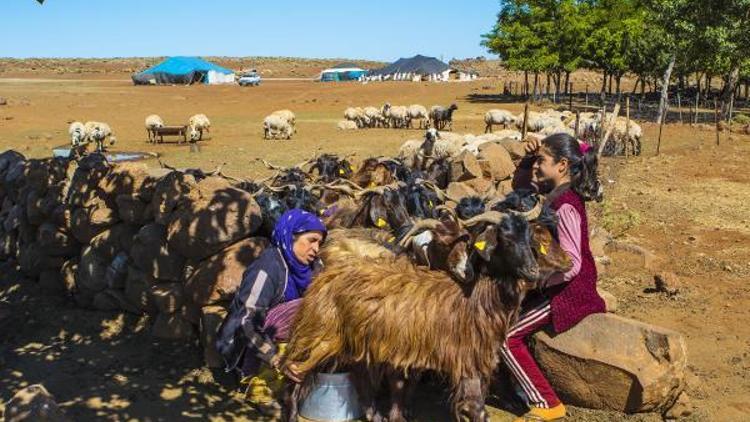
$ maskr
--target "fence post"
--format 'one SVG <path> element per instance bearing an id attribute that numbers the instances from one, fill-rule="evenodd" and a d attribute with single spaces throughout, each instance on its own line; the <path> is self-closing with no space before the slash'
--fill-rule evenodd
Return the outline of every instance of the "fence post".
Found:
<path id="1" fill-rule="evenodd" d="M 524 141 L 526 137 L 527 131 L 528 111 L 528 109 L 529 105 L 527 101 L 524 106 L 523 124 L 522 131 L 522 141 Z"/>
<path id="2" fill-rule="evenodd" d="M 677 97 L 677 102 L 679 113 L 680 123 L 683 124 L 684 124 L 682 111 L 681 106 L 681 98 L 680 93 L 678 90 Z"/>
<path id="3" fill-rule="evenodd" d="M 573 107 L 572 108 L 573 98 L 573 83 L 571 82 L 570 81 L 568 89 L 569 105 L 569 110 L 572 111 Z"/>
<path id="4" fill-rule="evenodd" d="M 699 89 L 696 93 L 695 104 L 695 110 L 694 121 L 696 125 L 698 124 L 699 100 L 700 94 Z"/>
<path id="5" fill-rule="evenodd" d="M 714 98 L 715 114 L 715 118 L 716 140 L 717 147 L 720 143 L 720 134 L 719 113 L 719 109 L 718 102 L 716 98 Z"/>
<path id="6" fill-rule="evenodd" d="M 575 137 L 577 138 L 579 137 L 578 133 L 579 134 L 580 111 L 577 110 L 576 112 L 575 129 L 574 128 Z"/>
<path id="7" fill-rule="evenodd" d="M 630 125 L 630 96 L 626 96 L 625 102 L 626 114 L 625 142 L 624 149 L 624 154 L 627 159 L 628 153 L 628 144 L 630 141 L 630 131 L 629 133 Z"/>
<path id="8" fill-rule="evenodd" d="M 585 104 L 588 108 L 589 102 L 589 86 L 590 85 L 586 84 L 585 99 Z"/>

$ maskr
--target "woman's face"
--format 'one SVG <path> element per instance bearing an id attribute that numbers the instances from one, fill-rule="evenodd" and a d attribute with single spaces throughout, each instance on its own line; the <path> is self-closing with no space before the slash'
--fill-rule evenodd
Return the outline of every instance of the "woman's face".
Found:
<path id="1" fill-rule="evenodd" d="M 324 237 L 322 232 L 316 231 L 311 231 L 300 234 L 296 236 L 293 245 L 293 251 L 295 256 L 299 262 L 305 265 L 310 265 L 317 257 Z"/>
<path id="2" fill-rule="evenodd" d="M 533 181 L 538 187 L 540 192 L 545 193 L 566 182 L 568 174 L 568 159 L 562 158 L 559 162 L 555 163 L 554 158 L 547 147 L 543 146 L 539 148 L 536 159 L 533 166 Z"/>

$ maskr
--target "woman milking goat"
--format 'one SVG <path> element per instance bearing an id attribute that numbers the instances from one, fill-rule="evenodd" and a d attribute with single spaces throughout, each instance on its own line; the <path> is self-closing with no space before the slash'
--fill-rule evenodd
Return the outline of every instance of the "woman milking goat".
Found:
<path id="1" fill-rule="evenodd" d="M 554 210 L 558 218 L 557 230 L 560 247 L 571 257 L 572 267 L 567 273 L 556 273 L 540 283 L 539 289 L 527 296 L 517 320 L 509 329 L 507 340 L 501 351 L 505 363 L 525 396 L 530 410 L 515 421 L 551 421 L 566 417 L 566 409 L 537 365 L 526 344 L 528 337 L 539 330 L 550 330 L 555 333 L 561 333 L 570 329 L 590 314 L 605 312 L 605 303 L 596 290 L 597 272 L 589 244 L 589 234 L 585 203 L 592 200 L 600 201 L 602 194 L 597 174 L 597 155 L 593 148 L 566 134 L 555 134 L 540 140 L 533 139 L 525 144 L 526 156 L 522 161 L 514 178 L 514 186 L 534 189 L 546 196 L 546 204 Z"/>
<path id="2" fill-rule="evenodd" d="M 277 414 L 281 409 L 276 396 L 283 383 L 282 375 L 298 383 L 300 375 L 294 365 L 287 365 L 282 369 L 279 365 L 295 313 L 314 275 L 321 266 L 318 254 L 327 234 L 326 226 L 315 215 L 299 209 L 292 209 L 283 214 L 274 227 L 271 244 L 244 272 L 241 284 L 231 304 L 229 312 L 220 328 L 216 346 L 225 359 L 227 371 L 238 371 L 241 377 L 241 384 L 246 386 L 246 399 L 262 414 Z"/>

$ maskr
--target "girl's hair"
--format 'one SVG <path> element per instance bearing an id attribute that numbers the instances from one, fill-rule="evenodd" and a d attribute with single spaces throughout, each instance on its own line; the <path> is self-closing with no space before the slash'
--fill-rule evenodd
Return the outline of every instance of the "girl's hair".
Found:
<path id="1" fill-rule="evenodd" d="M 559 133 L 548 136 L 542 140 L 542 145 L 548 149 L 556 163 L 563 158 L 568 159 L 571 179 L 571 188 L 582 197 L 584 201 L 602 201 L 602 189 L 599 181 L 597 172 L 598 168 L 598 160 L 595 148 L 588 148 L 587 152 L 582 154 L 580 145 L 574 137 L 564 133 Z"/>

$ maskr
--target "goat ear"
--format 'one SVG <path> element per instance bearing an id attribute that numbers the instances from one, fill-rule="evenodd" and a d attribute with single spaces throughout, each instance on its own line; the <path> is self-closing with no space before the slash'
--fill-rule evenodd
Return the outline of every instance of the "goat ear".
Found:
<path id="1" fill-rule="evenodd" d="M 475 239 L 473 245 L 474 250 L 478 253 L 481 258 L 489 262 L 493 253 L 497 246 L 497 234 L 494 226 L 490 226 Z"/>
<path id="2" fill-rule="evenodd" d="M 370 203 L 369 216 L 372 222 L 376 227 L 381 228 L 388 228 L 387 211 L 384 202 L 383 198 L 380 196 L 373 198 Z"/>
<path id="3" fill-rule="evenodd" d="M 435 237 L 438 243 L 445 244 L 450 244 L 458 237 L 460 229 L 458 225 L 454 221 L 450 220 L 444 220 L 436 226 L 434 231 Z"/>

